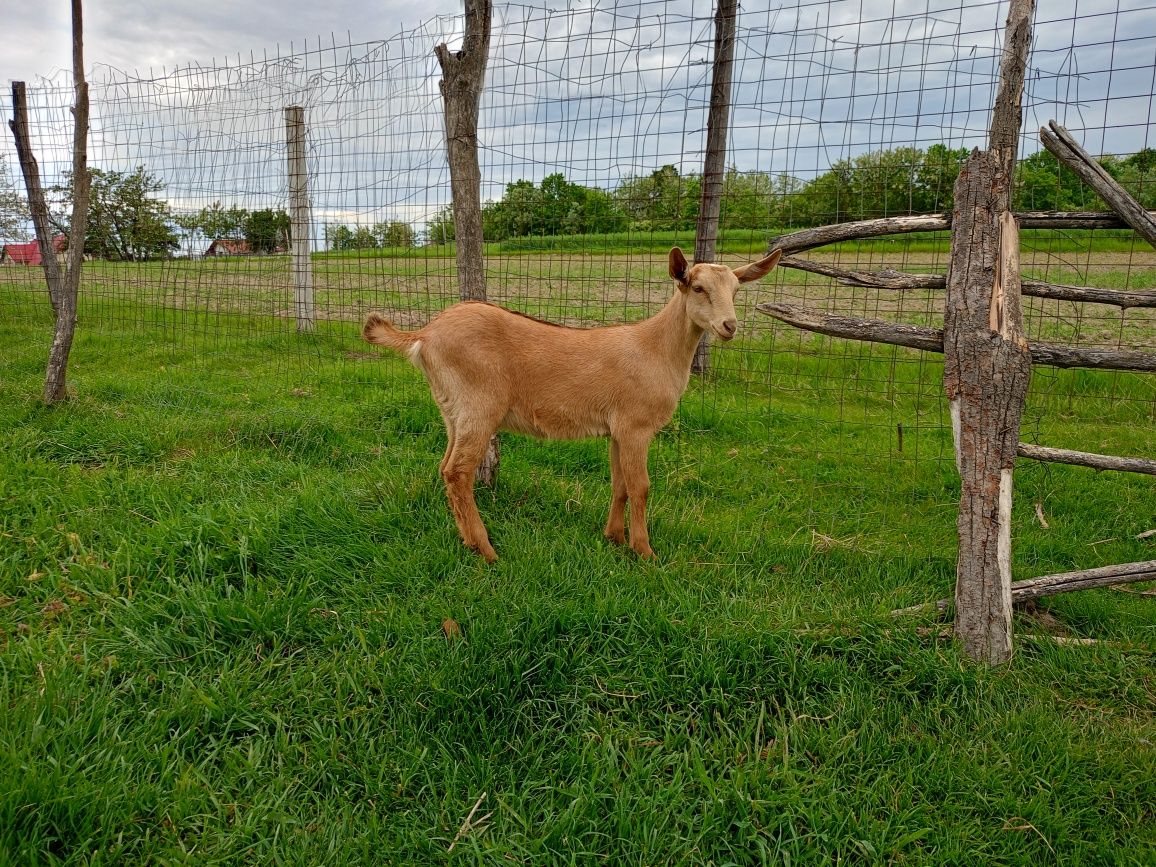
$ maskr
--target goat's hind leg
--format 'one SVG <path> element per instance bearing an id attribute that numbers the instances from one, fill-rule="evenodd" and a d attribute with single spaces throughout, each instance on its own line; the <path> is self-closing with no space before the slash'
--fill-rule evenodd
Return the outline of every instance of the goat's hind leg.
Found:
<path id="1" fill-rule="evenodd" d="M 439 464 L 439 475 L 444 476 L 445 470 L 453 451 L 455 443 L 455 429 L 454 422 L 451 416 L 443 411 L 443 421 L 446 429 L 447 437 L 447 444 L 445 452 Z"/>
<path id="2" fill-rule="evenodd" d="M 446 485 L 447 497 L 461 536 L 465 545 L 478 551 L 488 563 L 496 561 L 497 555 L 490 542 L 475 501 L 473 488 L 476 470 L 484 456 L 486 447 L 493 430 L 463 430 L 461 423 L 454 425 L 454 434 L 451 448 L 443 459 L 441 472 Z"/>

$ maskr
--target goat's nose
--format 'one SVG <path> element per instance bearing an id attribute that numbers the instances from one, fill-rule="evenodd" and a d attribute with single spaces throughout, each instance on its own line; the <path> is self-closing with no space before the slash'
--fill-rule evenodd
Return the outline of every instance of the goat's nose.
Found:
<path id="1" fill-rule="evenodd" d="M 727 319 L 722 324 L 723 329 L 728 336 L 732 336 L 736 333 L 738 325 L 737 320 L 733 319 Z"/>

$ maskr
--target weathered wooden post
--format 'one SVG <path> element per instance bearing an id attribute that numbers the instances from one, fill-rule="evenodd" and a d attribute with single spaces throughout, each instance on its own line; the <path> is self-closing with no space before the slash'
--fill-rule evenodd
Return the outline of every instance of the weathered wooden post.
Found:
<path id="1" fill-rule="evenodd" d="M 1020 423 L 1031 374 L 1031 354 L 1023 332 L 1018 261 L 1018 227 L 1010 206 L 1024 75 L 1029 47 L 1034 0 L 1012 0 L 1008 15 L 999 90 L 993 114 L 988 151 L 974 151 L 964 165 L 955 187 L 951 253 L 947 276 L 944 332 L 945 388 L 950 404 L 957 464 L 961 477 L 961 499 L 958 519 L 959 549 L 957 565 L 955 631 L 969 656 L 990 663 L 1004 663 L 1012 654 L 1011 536 L 1012 474 L 1017 451 Z"/>
<path id="2" fill-rule="evenodd" d="M 465 31 L 462 48 L 452 53 L 444 43 L 437 45 L 435 51 L 443 77 L 439 84 L 443 99 L 443 109 L 454 221 L 456 256 L 460 295 L 461 300 L 486 300 L 480 184 L 481 176 L 477 152 L 480 103 L 489 51 L 492 11 L 492 0 L 465 0 Z M 477 472 L 477 479 L 490 487 L 495 483 L 500 457 L 498 436 L 491 437 L 485 456 Z"/>
<path id="3" fill-rule="evenodd" d="M 72 0 L 73 66 L 75 100 L 74 109 L 72 188 L 73 199 L 69 238 L 68 264 L 64 272 L 60 269 L 50 231 L 47 206 L 35 157 L 32 151 L 28 123 L 25 83 L 13 82 L 13 103 L 14 117 L 10 123 L 28 195 L 30 208 L 55 317 L 54 335 L 47 364 L 44 397 L 46 404 L 52 404 L 67 398 L 66 376 L 68 362 L 75 332 L 79 285 L 88 221 L 91 181 L 87 166 L 87 142 L 89 126 L 89 94 L 83 68 L 83 13 L 81 0 Z"/>
<path id="4" fill-rule="evenodd" d="M 304 108 L 300 106 L 291 106 L 284 109 L 286 129 L 291 259 L 291 271 L 293 279 L 297 332 L 311 332 L 315 329 L 313 283 L 310 236 L 312 220 L 308 189 L 308 178 L 306 162 L 306 136 Z"/>
<path id="5" fill-rule="evenodd" d="M 444 43 L 437 45 L 435 51 L 443 76 L 440 82 L 450 175 L 460 296 L 462 300 L 486 300 L 480 191 L 480 170 L 477 152 L 478 140 L 477 130 L 481 96 L 488 57 L 492 8 L 491 0 L 465 0 L 465 32 L 462 49 L 452 53 Z"/>
<path id="6" fill-rule="evenodd" d="M 718 0 L 714 25 L 715 35 L 711 96 L 708 117 L 707 136 L 699 214 L 696 225 L 695 262 L 714 262 L 725 173 L 726 147 L 731 99 L 733 62 L 737 18 L 738 0 Z M 692 363 L 692 370 L 697 373 L 708 372 L 710 362 L 708 336 L 704 333 L 696 350 Z"/>

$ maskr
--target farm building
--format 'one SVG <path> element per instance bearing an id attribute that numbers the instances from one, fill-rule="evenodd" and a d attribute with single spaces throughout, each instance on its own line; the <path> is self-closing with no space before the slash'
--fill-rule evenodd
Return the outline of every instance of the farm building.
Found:
<path id="1" fill-rule="evenodd" d="M 228 239 L 220 238 L 212 241 L 204 255 L 208 257 L 250 255 L 253 251 L 247 239 Z"/>
<path id="2" fill-rule="evenodd" d="M 42 263 L 41 253 L 37 240 L 25 243 L 7 244 L 0 250 L 0 264 L 9 265 L 27 265 L 36 266 Z M 62 234 L 52 238 L 53 249 L 59 261 L 63 259 L 63 255 L 67 248 L 67 237 Z"/>

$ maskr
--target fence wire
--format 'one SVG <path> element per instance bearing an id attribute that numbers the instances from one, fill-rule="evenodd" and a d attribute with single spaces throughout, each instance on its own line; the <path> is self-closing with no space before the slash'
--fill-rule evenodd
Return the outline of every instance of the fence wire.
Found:
<path id="1" fill-rule="evenodd" d="M 429 400 L 415 372 L 366 351 L 356 338 L 365 312 L 380 309 L 403 326 L 417 327 L 458 298 L 436 44 L 460 45 L 461 18 L 446 16 L 378 41 L 323 39 L 286 51 L 141 75 L 99 66 L 91 72 L 91 164 L 115 182 L 153 180 L 169 234 L 85 263 L 80 328 L 134 340 L 156 340 L 205 371 L 191 391 L 213 391 L 213 366 L 242 347 L 273 358 L 290 388 L 312 382 L 318 369 L 341 358 L 343 391 L 373 403 L 382 382 L 403 383 L 407 400 Z M 547 319 L 581 327 L 628 322 L 656 312 L 670 295 L 665 253 L 674 243 L 693 250 L 710 97 L 714 6 L 709 0 L 623 1 L 559 9 L 511 3 L 496 7 L 479 134 L 487 239 L 485 266 L 490 300 Z M 738 23 L 719 260 L 735 265 L 761 255 L 777 235 L 801 226 L 950 209 L 952 183 L 967 150 L 984 146 L 997 83 L 1006 3 L 798 0 L 744 5 Z M 798 485 L 799 502 L 818 532 L 849 536 L 879 497 L 922 497 L 949 504 L 951 448 L 938 356 L 816 336 L 783 326 L 755 312 L 758 301 L 788 301 L 831 313 L 937 325 L 942 323 L 942 292 L 863 289 L 803 271 L 780 269 L 739 296 L 740 338 L 712 349 L 712 373 L 689 390 L 656 469 L 674 475 L 694 456 L 695 436 L 721 423 L 752 424 L 752 460 L 765 473 L 819 447 L 828 452 Z M 1148 207 L 1156 207 L 1156 110 L 1156 3 L 1070 0 L 1039 5 L 1028 72 L 1017 191 L 1019 206 L 1038 210 L 1103 209 L 1091 193 L 1041 156 L 1036 129 L 1054 117 L 1105 158 Z M 1036 370 L 1024 432 L 1051 445 L 1082 448 L 1080 422 L 1110 420 L 1129 433 L 1117 451 L 1155 451 L 1156 387 L 1151 376 Z M 1029 231 L 1023 236 L 1025 276 L 1070 285 L 1149 290 L 1156 286 L 1156 253 L 1130 232 Z M 1151 349 L 1156 344 L 1154 311 L 1024 298 L 1029 339 L 1070 345 Z M 284 109 L 305 107 L 316 334 L 298 335 L 283 220 L 288 206 Z M 945 233 L 848 243 L 807 254 L 816 261 L 850 270 L 943 273 L 948 259 Z M 71 88 L 43 80 L 28 88 L 34 146 L 47 184 L 68 185 Z M 11 262 L 0 271 L 4 316 L 47 322 L 47 299 L 39 270 Z M 15 167 L 10 140 L 0 153 Z M 845 506 L 830 511 L 832 490 Z"/>

